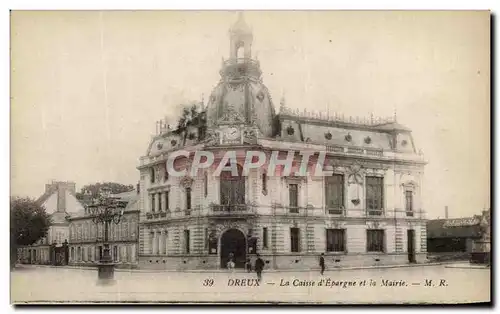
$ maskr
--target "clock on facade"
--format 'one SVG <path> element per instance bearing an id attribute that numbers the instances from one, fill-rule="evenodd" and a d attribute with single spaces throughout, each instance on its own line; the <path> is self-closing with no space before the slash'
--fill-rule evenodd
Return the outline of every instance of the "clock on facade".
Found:
<path id="1" fill-rule="evenodd" d="M 235 140 L 239 137 L 240 133 L 238 129 L 234 127 L 233 127 L 226 129 L 226 138 L 230 140 Z"/>

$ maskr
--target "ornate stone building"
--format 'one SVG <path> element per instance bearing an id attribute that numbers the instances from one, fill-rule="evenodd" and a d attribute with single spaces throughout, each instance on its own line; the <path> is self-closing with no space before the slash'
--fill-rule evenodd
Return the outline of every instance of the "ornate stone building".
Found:
<path id="1" fill-rule="evenodd" d="M 109 226 L 108 235 L 111 256 L 118 267 L 133 268 L 137 267 L 138 235 L 138 221 L 139 212 L 137 207 L 138 195 L 138 191 L 132 191 L 112 195 L 110 196 L 127 202 L 123 216 L 118 224 L 111 223 Z M 86 208 L 68 217 L 69 225 L 69 265 L 92 266 L 101 259 L 104 248 L 104 224 L 96 224 L 92 221 L 92 217 Z"/>
<path id="2" fill-rule="evenodd" d="M 241 16 L 230 30 L 230 56 L 222 64 L 220 80 L 211 94 L 206 108 L 201 103 L 199 115 L 174 130 L 160 121 L 157 135 L 150 141 L 146 155 L 140 158 L 140 210 L 139 263 L 142 267 L 164 269 L 225 268 L 229 254 L 233 254 L 238 268 L 249 258 L 254 259 L 256 252 L 260 253 L 268 267 L 277 269 L 318 267 L 318 255 L 325 252 L 327 267 L 409 263 L 426 261 L 426 224 L 421 195 L 424 158 L 417 150 L 410 130 L 398 123 L 395 118 L 381 119 L 372 117 L 365 119 L 289 110 L 283 98 L 277 114 L 270 94 L 262 80 L 260 62 L 252 58 L 253 33 Z M 246 151 L 263 151 L 269 159 L 272 151 L 279 151 L 284 155 L 291 150 L 296 151 L 294 170 L 300 162 L 298 151 L 310 151 L 312 160 L 321 160 L 321 152 L 327 155 L 321 167 L 334 173 L 330 176 L 287 176 L 267 172 L 266 164 L 258 169 L 251 169 L 247 177 L 241 174 Z M 166 160 L 180 150 L 192 152 L 203 150 L 214 152 L 216 164 L 227 151 L 236 151 L 240 176 L 232 176 L 223 171 L 218 177 L 213 175 L 213 168 L 207 168 L 193 176 L 178 177 L 168 174 Z M 192 157 L 176 158 L 176 167 L 189 166 Z"/>

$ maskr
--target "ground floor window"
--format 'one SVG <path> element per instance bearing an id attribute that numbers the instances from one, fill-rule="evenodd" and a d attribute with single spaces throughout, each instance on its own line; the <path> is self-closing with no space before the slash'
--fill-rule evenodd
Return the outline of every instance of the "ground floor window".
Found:
<path id="1" fill-rule="evenodd" d="M 326 252 L 344 252 L 345 250 L 345 229 L 327 229 L 326 232 L 327 248 Z"/>
<path id="2" fill-rule="evenodd" d="M 186 254 L 189 254 L 190 252 L 190 230 L 184 230 L 184 243 L 185 247 L 184 250 Z"/>
<path id="3" fill-rule="evenodd" d="M 367 252 L 384 252 L 384 230 L 367 230 Z"/>
<path id="4" fill-rule="evenodd" d="M 291 252 L 300 252 L 300 229 L 298 228 L 290 228 L 290 232 L 291 248 Z"/>

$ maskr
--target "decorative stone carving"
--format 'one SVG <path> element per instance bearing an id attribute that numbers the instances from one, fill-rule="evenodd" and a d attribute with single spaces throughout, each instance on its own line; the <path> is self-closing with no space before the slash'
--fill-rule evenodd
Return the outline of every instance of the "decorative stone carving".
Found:
<path id="1" fill-rule="evenodd" d="M 327 140 L 331 140 L 332 138 L 332 133 L 328 131 L 328 132 L 325 133 L 325 137 Z"/>
<path id="2" fill-rule="evenodd" d="M 372 140 L 371 141 L 371 137 L 367 136 L 364 140 L 364 141 L 366 144 L 370 144 Z"/>
<path id="3" fill-rule="evenodd" d="M 233 107 L 231 107 L 227 106 L 223 116 L 219 119 L 219 123 L 225 123 L 229 124 L 236 123 L 242 123 L 244 122 L 244 118 L 238 113 L 237 113 Z"/>
<path id="4" fill-rule="evenodd" d="M 244 135 L 244 139 L 248 141 L 252 141 L 257 139 L 257 134 L 256 130 L 252 129 L 245 129 L 243 135 Z"/>
<path id="5" fill-rule="evenodd" d="M 363 185 L 363 166 L 358 162 L 356 162 L 352 164 L 347 168 L 348 176 L 348 184 L 354 184 Z"/>
<path id="6" fill-rule="evenodd" d="M 350 133 L 348 133 L 345 137 L 345 141 L 350 142 L 352 141 L 352 137 Z"/>
<path id="7" fill-rule="evenodd" d="M 345 221 L 341 221 L 334 219 L 336 220 L 330 220 L 327 224 L 328 228 L 337 229 L 346 229 L 347 225 Z"/>
<path id="8" fill-rule="evenodd" d="M 293 127 L 289 126 L 288 126 L 286 130 L 288 135 L 293 135 L 295 131 Z"/>
<path id="9" fill-rule="evenodd" d="M 231 91 L 236 92 L 244 92 L 244 84 L 238 83 L 240 84 L 229 83 L 228 86 Z"/>
<path id="10" fill-rule="evenodd" d="M 158 142 L 157 145 L 157 149 L 160 150 L 163 148 L 163 144 L 160 142 Z"/>
<path id="11" fill-rule="evenodd" d="M 220 132 L 219 132 L 215 130 L 211 130 L 207 133 L 206 140 L 207 144 L 210 145 L 219 145 L 220 143 Z"/>
<path id="12" fill-rule="evenodd" d="M 381 221 L 367 221 L 366 223 L 367 229 L 384 229 L 386 225 L 386 223 Z"/>
<path id="13" fill-rule="evenodd" d="M 181 185 L 184 189 L 189 188 L 191 187 L 194 181 L 195 180 L 191 177 L 189 176 L 185 176 L 180 179 L 180 183 Z"/>
<path id="14" fill-rule="evenodd" d="M 259 91 L 256 97 L 261 103 L 263 100 L 264 100 L 265 96 L 263 92 L 261 91 L 263 90 Z"/>

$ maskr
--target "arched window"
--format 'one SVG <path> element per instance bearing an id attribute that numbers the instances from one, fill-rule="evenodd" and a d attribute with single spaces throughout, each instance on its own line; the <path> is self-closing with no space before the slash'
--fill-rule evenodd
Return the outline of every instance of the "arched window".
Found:
<path id="1" fill-rule="evenodd" d="M 237 165 L 238 172 L 238 176 L 233 176 L 231 171 L 222 171 L 220 177 L 220 197 L 221 205 L 236 205 L 245 204 L 245 178 L 242 174 L 243 170 L 241 166 Z"/>

